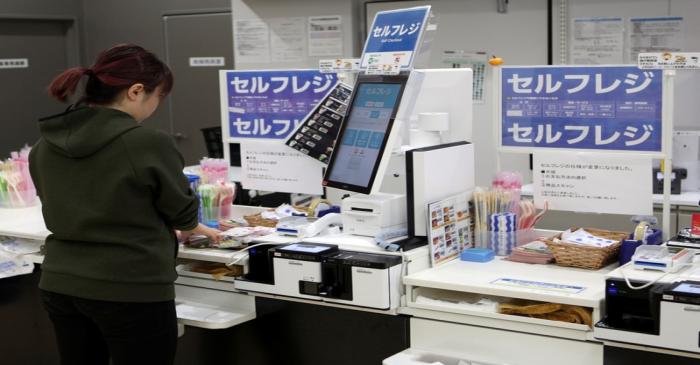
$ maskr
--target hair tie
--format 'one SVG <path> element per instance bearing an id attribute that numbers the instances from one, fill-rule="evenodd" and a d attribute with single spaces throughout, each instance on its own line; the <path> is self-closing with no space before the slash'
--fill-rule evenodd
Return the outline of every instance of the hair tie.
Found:
<path id="1" fill-rule="evenodd" d="M 94 71 L 90 68 L 85 68 L 87 69 L 84 69 L 83 73 L 88 76 L 93 76 L 95 75 Z"/>

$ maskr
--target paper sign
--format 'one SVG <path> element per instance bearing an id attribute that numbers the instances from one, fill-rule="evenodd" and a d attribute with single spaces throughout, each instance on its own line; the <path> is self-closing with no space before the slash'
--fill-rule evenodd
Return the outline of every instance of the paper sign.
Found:
<path id="1" fill-rule="evenodd" d="M 549 292 L 553 292 L 570 295 L 579 293 L 585 290 L 585 287 L 551 283 L 516 279 L 510 278 L 500 278 L 490 283 L 493 284 L 531 290 Z"/>
<path id="2" fill-rule="evenodd" d="M 220 71 L 220 84 L 222 115 L 222 122 L 230 138 L 248 138 L 285 139 L 338 81 L 335 74 L 323 74 L 315 70 L 284 70 L 282 71 Z"/>
<path id="3" fill-rule="evenodd" d="M 700 69 L 700 52 L 691 53 L 687 52 L 664 52 L 662 53 L 640 53 L 638 56 L 638 66 L 642 69 Z"/>
<path id="4" fill-rule="evenodd" d="M 278 142 L 254 141 L 246 141 L 241 143 L 242 177 L 241 181 L 244 188 L 256 190 L 321 195 L 323 191 L 321 183 L 323 175 L 321 165 L 301 154 L 290 149 L 283 144 Z"/>
<path id="5" fill-rule="evenodd" d="M 285 142 L 286 145 L 322 163 L 327 164 L 330 157 L 333 152 L 338 134 L 348 107 L 349 100 L 352 94 L 352 87 L 343 83 L 338 83 L 324 98 L 313 111 L 304 120 Z"/>
<path id="6" fill-rule="evenodd" d="M 28 59 L 26 58 L 16 58 L 14 59 L 0 59 L 0 69 L 25 68 L 28 68 Z"/>
<path id="7" fill-rule="evenodd" d="M 537 148 L 603 150 L 616 151 L 639 151 L 657 153 L 662 152 L 662 73 L 657 70 L 641 70 L 635 66 L 595 66 L 591 67 L 551 66 L 531 67 L 502 67 L 502 98 L 501 143 L 503 147 L 528 149 Z"/>
<path id="8" fill-rule="evenodd" d="M 622 18 L 590 18 L 588 19 L 573 19 L 570 63 L 576 65 L 599 64 L 622 64 L 624 55 L 624 30 Z"/>
<path id="9" fill-rule="evenodd" d="M 447 67 L 456 68 L 471 68 L 473 72 L 473 83 L 472 88 L 473 92 L 472 97 L 473 102 L 482 104 L 484 102 L 486 66 L 488 61 L 488 57 L 486 52 L 468 52 L 461 50 L 449 50 L 443 52 L 442 61 Z"/>
<path id="10" fill-rule="evenodd" d="M 339 56 L 343 54 L 343 44 L 342 17 L 339 15 L 331 15 L 327 16 L 313 16 L 308 18 L 308 32 L 309 56 Z"/>
<path id="11" fill-rule="evenodd" d="M 189 57 L 189 67 L 221 67 L 225 66 L 225 57 Z"/>
<path id="12" fill-rule="evenodd" d="M 270 53 L 269 30 L 268 26 L 262 19 L 237 19 L 233 20 L 234 48 L 235 61 L 239 63 L 268 63 L 270 60 Z"/>
<path id="13" fill-rule="evenodd" d="M 399 62 L 392 64 L 370 64 L 366 69 L 366 75 L 398 75 L 400 72 L 400 63 Z"/>
<path id="14" fill-rule="evenodd" d="M 431 7 L 427 6 L 378 12 L 375 17 L 363 50 L 361 67 L 365 68 L 373 64 L 386 65 L 392 65 L 398 63 L 401 69 L 410 69 L 415 55 L 418 49 L 427 22 Z"/>
<path id="15" fill-rule="evenodd" d="M 463 193 L 428 205 L 428 219 L 430 251 L 431 263 L 434 266 L 448 261 L 456 257 L 466 248 L 472 246 L 471 239 L 469 207 L 469 193 Z"/>
<path id="16" fill-rule="evenodd" d="M 659 52 L 676 52 L 681 51 L 684 47 L 684 26 L 682 17 L 655 17 L 653 18 L 634 18 L 630 19 L 630 60 L 633 64 L 638 58 L 638 53 Z"/>
<path id="17" fill-rule="evenodd" d="M 305 56 L 306 32 L 305 33 L 306 18 L 300 17 L 292 17 L 288 18 L 272 18 L 268 20 L 270 30 L 271 62 L 298 62 L 303 60 Z"/>
<path id="18" fill-rule="evenodd" d="M 360 59 L 352 58 L 347 58 L 345 59 L 325 59 L 319 60 L 319 70 L 323 73 L 353 72 L 359 71 Z"/>
<path id="19" fill-rule="evenodd" d="M 545 199 L 551 210 L 636 215 L 651 215 L 653 211 L 652 194 L 651 157 L 592 153 L 560 152 L 536 152 L 533 159 L 534 199 L 537 207 L 542 209 Z"/>

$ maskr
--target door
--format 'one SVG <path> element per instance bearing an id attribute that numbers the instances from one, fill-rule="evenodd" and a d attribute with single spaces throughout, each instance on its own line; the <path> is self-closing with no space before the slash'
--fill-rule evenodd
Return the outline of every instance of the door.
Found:
<path id="1" fill-rule="evenodd" d="M 0 117 L 0 159 L 8 158 L 8 152 L 18 150 L 25 144 L 33 145 L 38 139 L 37 119 L 64 111 L 67 106 L 48 97 L 46 89 L 52 79 L 67 68 L 76 59 L 75 54 L 70 51 L 74 46 L 72 35 L 73 20 L 48 20 L 0 19 L 0 108 L 1 112 Z"/>
<path id="2" fill-rule="evenodd" d="M 199 14 L 167 15 L 163 16 L 167 59 L 175 78 L 174 88 L 170 97 L 169 110 L 173 134 L 188 165 L 196 164 L 203 157 L 208 154 L 201 129 L 220 126 L 218 70 L 233 68 L 233 46 L 231 18 L 231 12 L 213 12 Z M 211 62 L 224 59 L 223 66 Z"/>

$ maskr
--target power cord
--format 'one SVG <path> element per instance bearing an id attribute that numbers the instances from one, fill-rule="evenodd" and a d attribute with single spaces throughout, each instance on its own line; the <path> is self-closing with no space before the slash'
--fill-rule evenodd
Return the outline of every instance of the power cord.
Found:
<path id="1" fill-rule="evenodd" d="M 271 245 L 271 243 L 258 243 L 260 244 L 256 244 L 249 246 L 248 246 L 238 251 L 232 255 L 232 259 L 234 260 L 226 264 L 225 265 L 230 268 L 231 266 L 235 265 L 239 262 L 249 257 L 249 254 L 245 253 L 249 250 L 256 247 L 266 245 Z"/>
<path id="2" fill-rule="evenodd" d="M 666 272 L 662 275 L 658 277 L 654 280 L 640 286 L 633 286 L 630 281 L 626 273 L 627 269 L 623 267 L 620 271 L 625 282 L 630 289 L 635 290 L 640 290 L 645 289 L 655 284 L 665 277 L 672 273 Z M 693 266 L 695 263 L 684 263 L 679 265 L 684 267 L 687 266 Z"/>

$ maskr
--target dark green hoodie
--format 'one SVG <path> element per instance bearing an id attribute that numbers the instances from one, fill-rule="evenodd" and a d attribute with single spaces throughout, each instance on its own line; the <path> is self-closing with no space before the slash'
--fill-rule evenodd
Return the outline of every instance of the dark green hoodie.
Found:
<path id="1" fill-rule="evenodd" d="M 41 137 L 30 153 L 30 170 L 43 206 L 43 214 L 47 227 L 52 233 L 47 239 L 40 289 L 88 299 L 123 302 L 154 302 L 174 299 L 175 261 L 178 249 L 173 229 L 192 230 L 197 224 L 198 202 L 182 171 L 184 162 L 172 139 L 166 134 L 140 126 L 130 115 L 114 109 L 82 106 L 60 115 L 40 120 Z"/>

